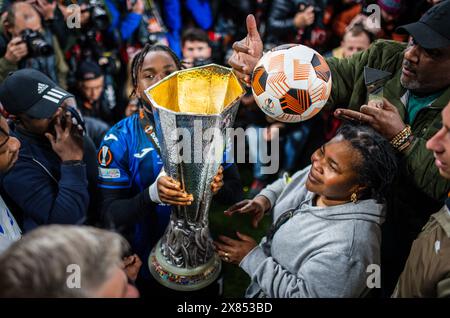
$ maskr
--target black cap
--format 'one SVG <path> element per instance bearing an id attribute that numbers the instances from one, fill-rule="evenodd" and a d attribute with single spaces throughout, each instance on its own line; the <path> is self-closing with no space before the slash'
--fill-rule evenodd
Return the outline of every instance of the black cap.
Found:
<path id="1" fill-rule="evenodd" d="M 22 69 L 17 71 L 13 72 L 8 75 L 0 86 L 0 101 L 7 112 L 13 115 L 24 113 L 34 118 L 50 118 L 67 98 L 74 96 L 56 85 L 53 81 L 44 74 L 34 69 Z"/>
<path id="2" fill-rule="evenodd" d="M 98 78 L 103 75 L 102 71 L 99 65 L 96 63 L 92 61 L 83 61 L 77 66 L 76 77 L 77 79 L 82 81 L 95 79 Z"/>
<path id="3" fill-rule="evenodd" d="M 450 0 L 446 0 L 432 7 L 422 16 L 418 22 L 417 22 L 398 27 L 396 32 L 404 32 L 409 33 L 420 46 L 426 49 L 431 49 L 444 48 L 450 45 Z"/>

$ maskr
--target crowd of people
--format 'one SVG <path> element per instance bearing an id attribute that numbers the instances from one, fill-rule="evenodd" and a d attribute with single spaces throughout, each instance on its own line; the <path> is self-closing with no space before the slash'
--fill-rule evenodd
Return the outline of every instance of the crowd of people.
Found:
<path id="1" fill-rule="evenodd" d="M 168 225 L 172 206 L 190 205 L 194 197 L 182 189 L 180 182 L 165 175 L 158 143 L 146 130 L 154 124 L 151 102 L 143 91 L 178 70 L 214 63 L 230 66 L 247 91 L 241 101 L 235 127 L 254 128 L 257 133 L 248 137 L 247 146 L 252 162 L 249 191 L 244 191 L 240 173 L 250 165 L 230 162 L 225 158 L 211 185 L 215 200 L 230 207 L 224 215 L 251 214 L 254 227 L 269 213 L 274 221 L 259 244 L 250 236 L 239 232 L 234 239 L 220 234 L 213 245 L 223 261 L 238 265 L 252 278 L 245 297 L 450 297 L 450 203 L 448 199 L 450 188 L 450 0 L 424 0 L 411 3 L 404 0 L 246 0 L 234 1 L 184 0 L 89 0 L 71 1 L 28 0 L 18 1 L 1 1 L 0 48 L 0 297 L 122 297 L 177 294 L 155 282 L 146 263 L 150 253 Z M 330 68 L 333 82 L 330 98 L 320 113 L 306 122 L 291 124 L 278 122 L 264 114 L 256 104 L 250 85 L 252 71 L 264 52 L 285 43 L 304 44 L 324 55 Z M 280 140 L 280 167 L 275 174 L 265 174 L 260 145 L 276 138 Z M 66 265 L 77 264 L 86 268 L 86 287 L 73 290 L 66 285 Z M 367 79 L 375 71 L 383 75 L 382 98 L 371 99 Z M 381 287 L 373 290 L 367 286 L 368 266 L 381 266 Z"/>

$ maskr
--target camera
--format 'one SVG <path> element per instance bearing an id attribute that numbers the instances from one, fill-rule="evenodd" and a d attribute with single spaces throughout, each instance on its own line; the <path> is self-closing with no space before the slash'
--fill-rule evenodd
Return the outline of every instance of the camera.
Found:
<path id="1" fill-rule="evenodd" d="M 200 59 L 202 58 L 196 58 L 198 59 L 194 59 L 193 63 L 193 67 L 197 67 L 207 65 L 213 63 L 213 60 L 210 58 Z"/>
<path id="2" fill-rule="evenodd" d="M 70 112 L 70 115 L 72 123 L 77 122 L 75 123 L 77 124 L 72 127 L 72 133 L 77 137 L 81 139 L 83 134 L 87 131 L 86 130 L 85 122 L 78 110 L 77 110 L 75 106 L 66 106 L 68 107 L 63 107 L 63 113 L 60 118 L 60 122 L 61 126 L 62 129 L 66 129 L 67 125 L 67 120 L 65 114 L 66 112 Z M 49 131 L 52 135 L 56 136 L 57 134 L 56 135 L 55 125 L 57 121 L 57 118 L 54 118 L 50 124 Z M 81 126 L 82 130 L 80 131 L 78 127 L 76 126 Z"/>
<path id="3" fill-rule="evenodd" d="M 26 44 L 29 52 L 29 56 L 33 57 L 44 56 L 51 56 L 54 52 L 53 48 L 50 44 L 46 42 L 42 34 L 36 31 L 30 29 L 26 29 L 21 32 L 22 39 Z"/>
<path id="4" fill-rule="evenodd" d="M 98 0 L 90 0 L 88 1 L 86 10 L 89 11 L 90 15 L 90 22 L 95 29 L 100 31 L 104 31 L 108 28 L 110 23 L 108 15 L 106 9 L 102 3 Z"/>

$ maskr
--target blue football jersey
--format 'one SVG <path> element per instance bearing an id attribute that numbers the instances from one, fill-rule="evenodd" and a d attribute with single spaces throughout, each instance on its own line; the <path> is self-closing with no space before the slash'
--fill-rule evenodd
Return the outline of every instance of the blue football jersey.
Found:
<path id="1" fill-rule="evenodd" d="M 139 194 L 154 183 L 163 166 L 160 156 L 150 140 L 147 137 L 141 125 L 138 114 L 137 114 L 124 119 L 111 128 L 104 137 L 98 152 L 98 183 L 99 187 L 109 189 L 128 189 L 133 196 Z M 161 204 L 157 204 L 155 210 L 148 213 L 149 217 L 136 224 L 132 242 L 130 242 L 133 249 L 139 256 L 145 265 L 152 248 L 163 234 L 169 221 L 171 210 L 169 205 Z M 148 266 L 141 266 L 145 269 L 143 275 L 148 276 Z"/>

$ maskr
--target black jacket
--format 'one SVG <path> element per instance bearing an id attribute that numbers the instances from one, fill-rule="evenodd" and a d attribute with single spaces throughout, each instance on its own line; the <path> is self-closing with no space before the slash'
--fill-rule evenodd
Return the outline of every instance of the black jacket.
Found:
<path id="1" fill-rule="evenodd" d="M 96 199 L 90 199 L 90 194 L 96 193 L 96 170 L 95 149 L 92 143 L 88 138 L 84 138 L 84 145 L 85 155 L 83 164 L 62 163 L 45 137 L 33 135 L 16 127 L 14 134 L 21 142 L 19 158 L 13 168 L 1 177 L 1 193 L 24 232 L 29 231 L 40 225 L 56 223 L 61 224 L 79 224 L 86 223 L 88 218 L 91 223 L 95 223 Z"/>

